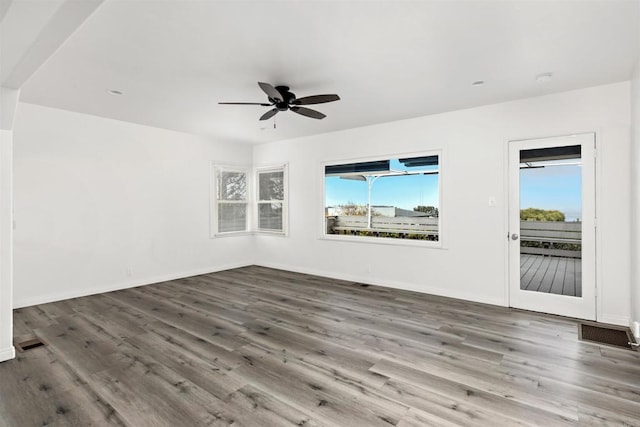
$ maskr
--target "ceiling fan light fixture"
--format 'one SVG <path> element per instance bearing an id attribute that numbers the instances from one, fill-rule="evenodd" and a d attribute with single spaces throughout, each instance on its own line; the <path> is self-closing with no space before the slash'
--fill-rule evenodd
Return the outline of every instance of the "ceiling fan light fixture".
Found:
<path id="1" fill-rule="evenodd" d="M 299 105 L 308 105 L 326 103 L 341 100 L 337 94 L 328 94 L 308 96 L 299 98 L 291 92 L 289 87 L 284 85 L 274 86 L 268 83 L 258 82 L 258 85 L 267 96 L 269 103 L 241 102 L 220 102 L 217 104 L 238 105 L 255 105 L 271 107 L 273 108 L 262 115 L 259 120 L 267 120 L 279 113 L 285 111 L 291 111 L 304 116 L 316 119 L 324 119 L 326 115 L 310 108 L 302 107 Z"/>

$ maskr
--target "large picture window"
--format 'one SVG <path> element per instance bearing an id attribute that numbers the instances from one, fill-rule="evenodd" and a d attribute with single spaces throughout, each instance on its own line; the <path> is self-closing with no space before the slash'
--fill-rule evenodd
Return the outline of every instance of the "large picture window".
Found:
<path id="1" fill-rule="evenodd" d="M 285 233 L 286 193 L 286 181 L 285 166 L 274 168 L 258 169 L 256 174 L 257 178 L 257 227 L 258 231 L 278 232 Z"/>
<path id="2" fill-rule="evenodd" d="M 424 155 L 407 157 L 389 158 L 381 160 L 351 163 L 325 165 L 325 215 L 326 235 L 347 235 L 351 236 L 432 241 L 440 241 L 440 157 L 438 153 L 430 153 Z"/>
<path id="3" fill-rule="evenodd" d="M 248 230 L 248 199 L 247 201 L 248 187 L 247 172 L 243 170 L 219 167 L 216 167 L 216 201 L 217 233 L 224 233 L 243 232 Z"/>

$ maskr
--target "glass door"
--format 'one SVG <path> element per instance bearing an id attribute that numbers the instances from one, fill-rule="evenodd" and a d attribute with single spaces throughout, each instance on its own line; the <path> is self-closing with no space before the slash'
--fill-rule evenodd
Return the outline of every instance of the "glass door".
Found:
<path id="1" fill-rule="evenodd" d="M 510 142 L 509 149 L 510 186 L 509 191 L 509 252 L 510 306 L 518 308 L 594 320 L 596 315 L 595 296 L 595 188 L 594 133 L 569 136 Z"/>

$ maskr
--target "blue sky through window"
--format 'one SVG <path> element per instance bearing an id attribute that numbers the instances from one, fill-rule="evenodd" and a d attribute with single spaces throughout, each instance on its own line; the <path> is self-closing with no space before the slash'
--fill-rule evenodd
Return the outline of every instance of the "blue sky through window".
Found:
<path id="1" fill-rule="evenodd" d="M 530 207 L 551 210 L 558 210 L 564 213 L 566 221 L 574 221 L 581 218 L 581 166 L 576 164 L 572 165 L 553 166 L 553 162 L 547 162 L 544 168 L 520 169 L 520 205 L 522 210 Z M 438 184 L 439 174 L 429 175 L 390 176 L 377 179 L 372 188 L 372 206 L 393 206 L 404 209 L 410 210 L 419 205 L 439 207 Z M 368 189 L 367 182 L 343 179 L 335 176 L 325 178 L 326 206 L 336 206 L 350 204 L 367 205 Z M 391 170 L 435 170 L 437 166 L 406 167 L 394 158 L 391 162 Z M 578 163 L 580 159 L 558 161 L 554 163 Z"/>
<path id="2" fill-rule="evenodd" d="M 410 210 L 419 205 L 439 207 L 438 184 L 439 177 L 437 173 L 432 175 L 421 175 L 389 176 L 378 178 L 374 183 L 372 189 L 372 206 L 393 206 L 404 209 Z M 366 205 L 368 196 L 368 182 L 344 179 L 334 176 L 325 178 L 326 206 L 337 206 L 352 203 L 359 205 Z M 392 171 L 428 171 L 437 170 L 439 166 L 422 166 L 406 167 L 396 159 L 392 159 L 389 164 Z"/>
<path id="3" fill-rule="evenodd" d="M 543 168 L 520 169 L 520 208 L 524 209 L 533 207 L 548 210 L 558 210 L 564 213 L 566 221 L 575 221 L 582 218 L 581 211 L 581 175 L 582 169 L 580 165 L 573 165 L 553 166 L 551 161 Z M 558 161 L 554 163 L 578 163 L 580 159 Z"/>

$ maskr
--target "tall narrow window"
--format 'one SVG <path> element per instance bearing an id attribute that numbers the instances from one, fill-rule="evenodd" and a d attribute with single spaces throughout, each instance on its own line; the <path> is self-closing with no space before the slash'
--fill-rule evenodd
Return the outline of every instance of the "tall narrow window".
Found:
<path id="1" fill-rule="evenodd" d="M 285 233 L 286 209 L 286 181 L 285 166 L 276 168 L 262 169 L 257 169 L 257 187 L 258 191 L 257 210 L 257 227 L 258 231 L 278 232 Z"/>
<path id="2" fill-rule="evenodd" d="M 247 187 L 248 183 L 246 171 L 222 168 L 216 168 L 216 189 L 217 233 L 243 232 L 248 230 L 248 204 L 247 197 L 248 191 Z"/>

